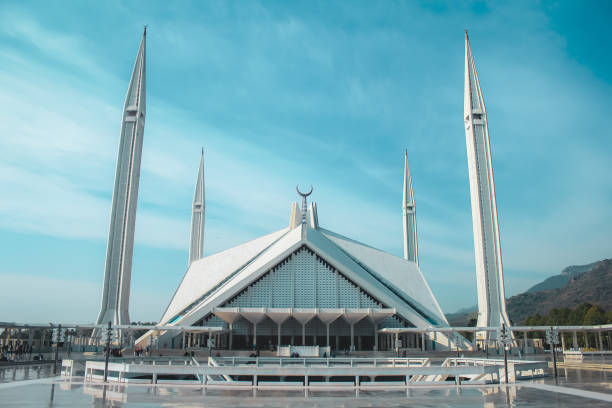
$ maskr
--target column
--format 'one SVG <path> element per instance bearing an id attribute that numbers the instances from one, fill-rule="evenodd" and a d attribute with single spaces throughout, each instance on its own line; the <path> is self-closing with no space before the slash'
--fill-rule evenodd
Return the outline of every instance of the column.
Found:
<path id="1" fill-rule="evenodd" d="M 233 345 L 233 326 L 231 322 L 229 325 L 229 345 L 228 349 L 231 350 Z"/>
<path id="2" fill-rule="evenodd" d="M 281 346 L 281 327 L 282 323 L 278 323 L 277 326 L 277 348 Z"/>
<path id="3" fill-rule="evenodd" d="M 253 341 L 252 343 L 254 347 L 257 345 L 257 325 L 255 322 L 253 325 Z"/>
<path id="4" fill-rule="evenodd" d="M 589 348 L 589 341 L 588 334 L 585 330 L 584 332 L 585 344 L 585 348 Z"/>
<path id="5" fill-rule="evenodd" d="M 185 350 L 186 346 L 186 334 L 184 330 L 182 332 L 182 349 Z"/>
<path id="6" fill-rule="evenodd" d="M 354 344 L 354 324 L 350 324 L 350 350 L 352 351 L 355 349 Z"/>
<path id="7" fill-rule="evenodd" d="M 327 323 L 326 326 L 326 346 L 330 347 L 330 323 Z"/>
<path id="8" fill-rule="evenodd" d="M 562 349 L 564 352 L 566 348 L 565 343 L 565 337 L 563 332 L 561 332 L 560 335 L 561 337 L 561 341 Z"/>
<path id="9" fill-rule="evenodd" d="M 598 335 L 599 343 L 598 351 L 603 351 L 603 347 L 602 332 L 600 331 L 598 331 Z"/>
<path id="10" fill-rule="evenodd" d="M 421 335 L 421 347 L 422 351 L 425 351 L 426 349 L 425 337 L 425 333 L 424 331 Z"/>
<path id="11" fill-rule="evenodd" d="M 527 353 L 528 341 L 528 333 L 526 330 L 524 333 L 524 348 L 523 352 L 526 353 Z M 476 333 L 475 334 L 476 336 Z"/>
<path id="12" fill-rule="evenodd" d="M 576 349 L 578 348 L 577 333 L 575 330 L 573 333 L 573 348 Z"/>
<path id="13" fill-rule="evenodd" d="M 306 340 L 305 342 L 306 337 L 305 333 L 306 329 L 306 323 L 302 324 L 302 346 L 305 346 L 306 344 Z"/>
<path id="14" fill-rule="evenodd" d="M 378 351 L 378 327 L 377 323 L 374 323 L 374 346 L 373 350 L 376 351 Z"/>

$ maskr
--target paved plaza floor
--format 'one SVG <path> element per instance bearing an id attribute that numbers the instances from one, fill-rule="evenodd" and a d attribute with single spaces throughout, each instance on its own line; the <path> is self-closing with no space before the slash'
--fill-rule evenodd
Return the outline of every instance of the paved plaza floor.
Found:
<path id="1" fill-rule="evenodd" d="M 564 407 L 587 406 L 591 408 L 612 406 L 612 372 L 591 370 L 560 369 L 560 378 L 556 381 L 551 378 L 519 383 L 506 387 L 502 385 L 446 386 L 415 386 L 403 389 L 373 391 L 337 390 L 314 391 L 272 390 L 237 390 L 205 389 L 197 385 L 129 385 L 84 383 L 82 378 L 76 377 L 71 380 L 52 376 L 52 365 L 29 367 L 25 366 L 0 368 L 0 407 L 160 407 L 164 406 L 191 407 L 203 406 L 210 407 L 402 407 L 406 406 L 443 407 Z"/>

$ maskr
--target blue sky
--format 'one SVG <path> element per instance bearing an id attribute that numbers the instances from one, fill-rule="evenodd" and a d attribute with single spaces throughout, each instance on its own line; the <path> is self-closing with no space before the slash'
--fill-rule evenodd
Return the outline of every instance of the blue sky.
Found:
<path id="1" fill-rule="evenodd" d="M 612 257 L 612 105 L 611 6 L 605 2 L 476 2 L 459 5 L 443 2 L 68 2 L 0 2 L 0 170 L 0 321 L 94 321 L 99 307 L 122 106 L 143 26 L 149 25 L 147 57 L 147 110 L 132 279 L 131 320 L 157 321 L 186 270 L 191 205 L 201 146 L 206 149 L 206 255 L 287 226 L 296 184 L 313 185 L 322 226 L 401 256 L 401 196 L 403 149 L 408 149 L 416 197 L 421 267 L 443 309 L 448 312 L 476 303 L 473 243 L 463 120 L 463 29 L 468 27 L 489 117 L 507 295 L 515 294 L 570 265 Z"/>

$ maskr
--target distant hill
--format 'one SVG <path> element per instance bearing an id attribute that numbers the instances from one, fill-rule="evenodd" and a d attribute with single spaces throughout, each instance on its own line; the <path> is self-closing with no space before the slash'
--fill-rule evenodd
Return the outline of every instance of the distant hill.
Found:
<path id="1" fill-rule="evenodd" d="M 473 319 L 477 319 L 477 307 L 472 308 L 465 308 L 458 311 L 459 312 L 445 314 L 450 326 L 455 327 L 461 327 L 470 326 L 470 322 L 472 319 L 472 323 L 474 323 Z M 472 324 L 473 327 L 476 324 Z"/>
<path id="2" fill-rule="evenodd" d="M 567 267 L 562 270 L 561 274 L 550 277 L 528 289 L 525 293 L 539 292 L 539 291 L 563 288 L 569 281 L 573 277 L 579 276 L 579 275 L 592 269 L 598 262 L 595 262 L 590 264 L 584 265 L 571 266 Z"/>
<path id="3" fill-rule="evenodd" d="M 567 283 L 561 288 L 528 292 L 514 296 L 507 300 L 507 308 L 510 320 L 514 323 L 522 323 L 528 317 L 536 313 L 545 314 L 554 308 L 568 308 L 572 309 L 581 304 L 587 302 L 598 305 L 608 311 L 612 306 L 612 258 L 584 266 L 589 268 L 585 271 L 581 271 L 580 267 L 574 267 L 567 272 L 568 278 Z"/>
<path id="4" fill-rule="evenodd" d="M 571 309 L 586 302 L 599 305 L 606 310 L 612 309 L 612 258 L 584 265 L 569 266 L 563 269 L 561 274 L 553 276 L 535 285 L 524 293 L 513 296 L 507 300 L 507 309 L 509 317 L 513 324 L 522 324 L 526 318 L 536 313 L 547 314 L 551 309 L 565 307 Z M 477 315 L 477 307 L 463 308 L 455 313 L 445 315 L 451 326 L 467 326 Z"/>

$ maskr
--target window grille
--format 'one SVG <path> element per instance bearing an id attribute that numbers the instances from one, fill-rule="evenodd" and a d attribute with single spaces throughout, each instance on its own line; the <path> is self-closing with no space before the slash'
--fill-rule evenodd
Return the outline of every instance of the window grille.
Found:
<path id="1" fill-rule="evenodd" d="M 386 307 L 360 288 L 340 273 L 322 258 L 304 245 L 292 254 L 283 260 L 222 306 L 229 307 L 258 307 L 295 308 L 378 308 Z"/>

